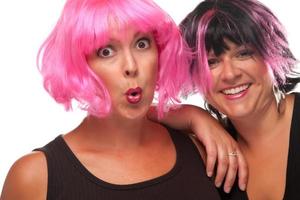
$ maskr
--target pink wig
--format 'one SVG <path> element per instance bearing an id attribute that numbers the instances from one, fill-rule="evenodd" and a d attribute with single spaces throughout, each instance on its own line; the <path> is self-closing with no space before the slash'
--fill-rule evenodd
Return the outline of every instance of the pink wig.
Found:
<path id="1" fill-rule="evenodd" d="M 160 8 L 151 0 L 67 0 L 61 16 L 53 31 L 41 47 L 38 56 L 38 65 L 44 80 L 44 87 L 57 102 L 63 104 L 67 110 L 72 108 L 72 99 L 76 100 L 82 109 L 87 110 L 89 114 L 99 117 L 104 117 L 110 112 L 111 106 L 111 102 L 109 94 L 101 79 L 97 77 L 89 67 L 87 63 L 86 56 L 90 54 L 98 48 L 106 44 L 109 38 L 112 29 L 111 24 L 112 19 L 121 31 L 126 31 L 126 27 L 132 25 L 142 32 L 152 32 L 158 47 L 159 55 L 158 78 L 156 90 L 158 93 L 158 113 L 161 118 L 168 102 L 177 102 L 180 91 L 185 91 L 189 77 L 188 70 L 188 53 L 187 48 L 174 21 Z"/>

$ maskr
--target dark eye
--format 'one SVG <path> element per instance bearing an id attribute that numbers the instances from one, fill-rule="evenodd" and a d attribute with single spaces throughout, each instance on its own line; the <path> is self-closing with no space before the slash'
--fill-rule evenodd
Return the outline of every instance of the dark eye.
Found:
<path id="1" fill-rule="evenodd" d="M 237 54 L 237 57 L 240 58 L 249 58 L 253 56 L 255 52 L 253 50 L 249 49 L 242 49 L 244 50 L 240 50 Z"/>
<path id="2" fill-rule="evenodd" d="M 208 64 L 211 69 L 216 67 L 219 62 L 219 59 L 215 58 L 212 58 L 208 59 Z"/>
<path id="3" fill-rule="evenodd" d="M 101 57 L 105 58 L 110 57 L 114 55 L 114 51 L 113 48 L 108 46 L 109 47 L 106 47 L 98 49 L 97 54 L 100 58 Z"/>
<path id="4" fill-rule="evenodd" d="M 136 44 L 136 47 L 139 49 L 145 49 L 150 47 L 150 39 L 146 38 L 142 38 L 138 40 Z"/>

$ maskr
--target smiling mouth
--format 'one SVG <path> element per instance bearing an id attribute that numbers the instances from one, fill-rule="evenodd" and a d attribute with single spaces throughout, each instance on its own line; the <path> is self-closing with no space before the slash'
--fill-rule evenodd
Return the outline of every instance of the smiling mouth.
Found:
<path id="1" fill-rule="evenodd" d="M 128 89 L 126 93 L 125 93 L 127 101 L 132 104 L 136 104 L 140 102 L 142 98 L 142 89 L 139 87 L 135 88 L 132 88 Z"/>
<path id="2" fill-rule="evenodd" d="M 243 85 L 236 87 L 228 89 L 225 89 L 221 91 L 223 94 L 228 95 L 235 95 L 240 93 L 246 90 L 250 87 L 251 84 L 246 84 L 244 85 Z"/>

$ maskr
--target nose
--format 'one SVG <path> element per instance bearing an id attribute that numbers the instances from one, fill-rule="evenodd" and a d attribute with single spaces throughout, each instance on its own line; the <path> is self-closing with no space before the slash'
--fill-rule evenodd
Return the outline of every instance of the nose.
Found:
<path id="1" fill-rule="evenodd" d="M 239 66 L 235 66 L 234 62 L 232 60 L 228 59 L 224 59 L 221 73 L 221 79 L 226 82 L 229 83 L 233 83 L 241 77 L 241 72 L 238 67 Z"/>
<path id="2" fill-rule="evenodd" d="M 125 62 L 124 63 L 124 76 L 127 77 L 135 77 L 138 73 L 138 69 L 135 57 L 133 53 L 129 50 L 125 52 L 124 57 Z"/>

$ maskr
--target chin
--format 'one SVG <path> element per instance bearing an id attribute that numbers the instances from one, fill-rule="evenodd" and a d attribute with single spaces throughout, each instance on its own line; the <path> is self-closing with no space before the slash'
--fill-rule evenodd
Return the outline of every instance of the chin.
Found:
<path id="1" fill-rule="evenodd" d="M 251 112 L 245 109 L 233 109 L 229 112 L 228 113 L 227 117 L 231 119 L 237 119 L 235 120 L 246 118 L 250 116 Z"/>
<path id="2" fill-rule="evenodd" d="M 145 117 L 149 109 L 149 107 L 143 107 L 145 108 L 140 108 L 128 109 L 124 110 L 121 114 L 124 118 L 131 120 L 136 120 L 141 119 Z"/>

